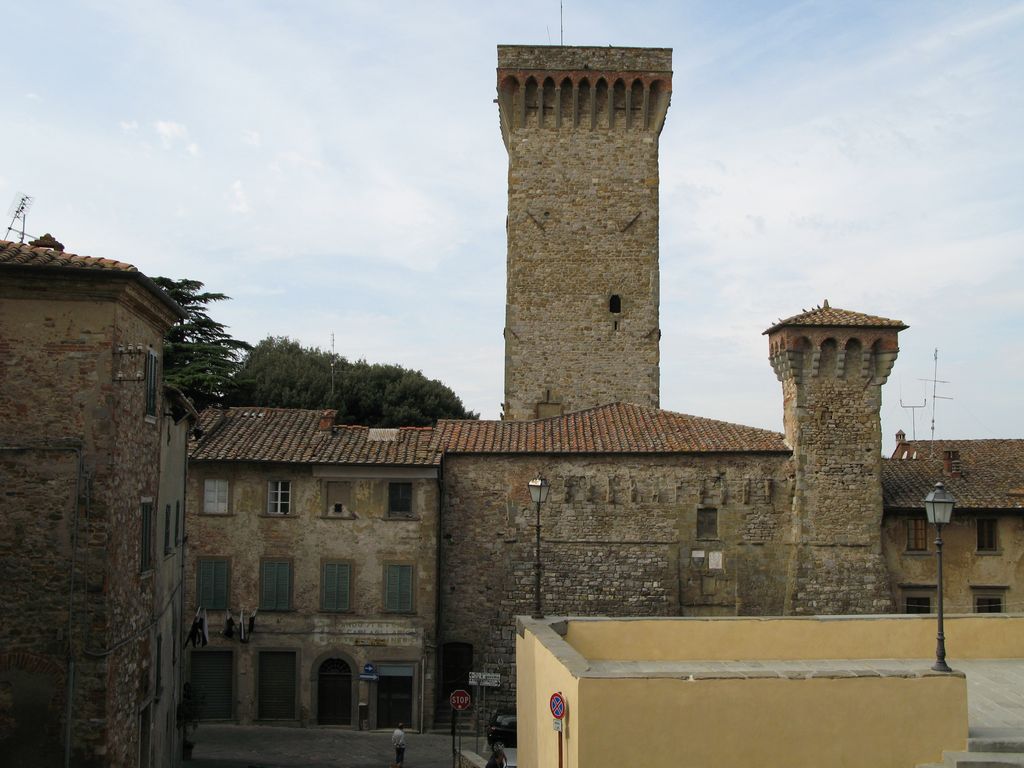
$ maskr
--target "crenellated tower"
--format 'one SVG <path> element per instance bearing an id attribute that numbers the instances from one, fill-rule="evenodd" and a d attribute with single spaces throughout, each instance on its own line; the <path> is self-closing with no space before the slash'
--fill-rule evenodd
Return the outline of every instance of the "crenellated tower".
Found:
<path id="1" fill-rule="evenodd" d="M 879 613 L 893 610 L 881 549 L 882 496 L 881 479 L 881 388 L 889 376 L 898 353 L 898 333 L 907 327 L 903 322 L 830 307 L 826 300 L 822 306 L 780 322 L 768 330 L 771 364 L 783 387 L 785 437 L 792 450 L 795 465 L 792 544 L 785 602 L 786 613 L 801 614 Z"/>
<path id="2" fill-rule="evenodd" d="M 508 152 L 507 288 L 503 419 L 536 419 L 616 401 L 659 406 L 659 387 L 658 142 L 671 94 L 671 49 L 499 45 L 497 74 L 501 133 Z"/>

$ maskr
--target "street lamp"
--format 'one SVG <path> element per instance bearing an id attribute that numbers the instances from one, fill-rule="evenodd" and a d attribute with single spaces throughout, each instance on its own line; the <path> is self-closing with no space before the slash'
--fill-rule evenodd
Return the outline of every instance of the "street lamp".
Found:
<path id="1" fill-rule="evenodd" d="M 544 618 L 541 602 L 541 559 L 540 555 L 541 535 L 541 504 L 546 502 L 549 489 L 549 482 L 542 477 L 538 477 L 528 482 L 532 500 L 536 506 L 536 539 L 534 573 L 535 580 L 534 591 L 534 611 L 531 618 L 538 619 Z"/>
<path id="2" fill-rule="evenodd" d="M 928 521 L 936 526 L 937 585 L 938 591 L 938 623 L 936 657 L 936 662 L 931 668 L 936 671 L 945 672 L 952 672 L 945 660 L 946 655 L 943 622 L 943 607 L 942 530 L 942 526 L 950 522 L 955 501 L 953 496 L 944 487 L 943 483 L 938 482 L 924 500 L 924 504 Z"/>

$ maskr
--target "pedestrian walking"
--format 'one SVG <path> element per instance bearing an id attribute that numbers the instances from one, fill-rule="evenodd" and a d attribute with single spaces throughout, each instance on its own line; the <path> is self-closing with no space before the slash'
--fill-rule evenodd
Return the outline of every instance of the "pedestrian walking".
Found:
<path id="1" fill-rule="evenodd" d="M 501 743 L 495 743 L 493 747 L 492 755 L 484 768 L 504 768 L 507 764 L 507 759 L 502 746 Z"/>
<path id="2" fill-rule="evenodd" d="M 392 737 L 392 744 L 395 750 L 395 759 L 393 764 L 393 768 L 397 768 L 403 765 L 406 746 L 404 727 L 404 723 L 400 722 L 397 727 L 393 732 Z"/>

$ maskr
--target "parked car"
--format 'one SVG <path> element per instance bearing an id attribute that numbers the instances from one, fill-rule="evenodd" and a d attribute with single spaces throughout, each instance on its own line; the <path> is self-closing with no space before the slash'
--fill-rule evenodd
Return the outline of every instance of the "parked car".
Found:
<path id="1" fill-rule="evenodd" d="M 515 713 L 509 713 L 495 712 L 487 725 L 487 743 L 492 746 L 499 742 L 506 747 L 517 747 L 517 717 Z"/>

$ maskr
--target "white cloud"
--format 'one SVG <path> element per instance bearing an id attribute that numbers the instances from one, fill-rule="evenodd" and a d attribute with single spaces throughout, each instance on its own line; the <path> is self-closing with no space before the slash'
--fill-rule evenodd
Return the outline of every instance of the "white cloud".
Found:
<path id="1" fill-rule="evenodd" d="M 244 130 L 242 134 L 242 140 L 244 144 L 254 147 L 259 147 L 261 144 L 261 136 L 259 132 L 254 130 Z"/>
<path id="2" fill-rule="evenodd" d="M 134 133 L 138 130 L 139 126 L 138 122 L 134 120 L 129 121 L 120 121 L 119 125 L 121 129 L 124 133 Z"/>
<path id="3" fill-rule="evenodd" d="M 230 205 L 230 210 L 237 213 L 246 214 L 250 213 L 250 206 L 241 180 L 235 180 L 231 186 L 232 201 Z"/>

